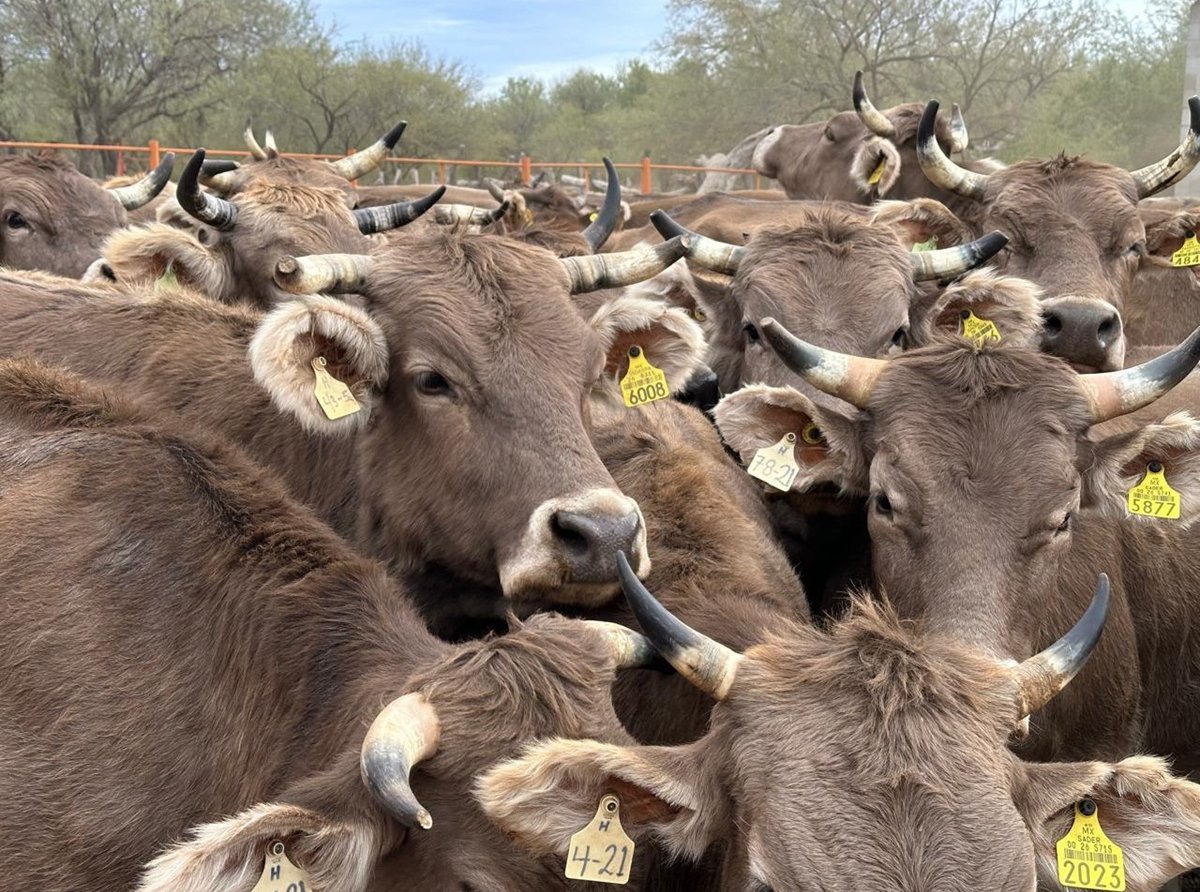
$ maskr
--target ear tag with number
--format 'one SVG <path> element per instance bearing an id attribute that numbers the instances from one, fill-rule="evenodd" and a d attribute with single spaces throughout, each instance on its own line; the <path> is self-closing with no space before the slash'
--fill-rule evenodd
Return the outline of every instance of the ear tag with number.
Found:
<path id="1" fill-rule="evenodd" d="M 624 832 L 619 817 L 620 802 L 616 795 L 606 794 L 601 800 L 594 817 L 590 823 L 571 837 L 565 873 L 568 879 L 623 885 L 629 881 L 633 859 L 635 844 Z"/>
<path id="2" fill-rule="evenodd" d="M 326 359 L 322 356 L 318 356 L 311 361 L 315 376 L 314 395 L 329 420 L 337 420 L 360 411 L 361 407 L 348 386 L 335 378 L 326 371 Z"/>
<path id="3" fill-rule="evenodd" d="M 1160 462 L 1153 461 L 1148 464 L 1146 473 L 1140 482 L 1127 492 L 1127 508 L 1130 514 L 1173 520 L 1181 519 L 1181 494 L 1170 486 L 1166 480 L 1164 468 Z"/>
<path id="4" fill-rule="evenodd" d="M 1200 244 L 1197 240 L 1195 233 L 1191 233 L 1185 240 L 1179 249 L 1171 255 L 1171 266 L 1176 267 L 1190 267 L 1200 265 Z"/>
<path id="5" fill-rule="evenodd" d="M 280 841 L 273 841 L 268 848 L 263 871 L 252 892 L 313 892 L 311 880 L 305 871 L 293 864 L 286 856 L 284 844 Z"/>
<path id="6" fill-rule="evenodd" d="M 794 447 L 797 439 L 794 433 L 789 432 L 777 443 L 760 449 L 756 452 L 748 468 L 748 473 L 753 477 L 783 492 L 788 492 L 800 469 L 794 455 Z"/>
<path id="7" fill-rule="evenodd" d="M 665 372 L 649 363 L 639 345 L 630 346 L 628 353 L 629 361 L 628 368 L 620 383 L 624 403 L 626 407 L 632 408 L 648 403 L 664 399 L 671 395 Z"/>
<path id="8" fill-rule="evenodd" d="M 1059 883 L 1065 887 L 1122 892 L 1126 887 L 1124 862 L 1122 849 L 1107 837 L 1100 825 L 1097 804 L 1092 799 L 1084 799 L 1075 804 L 1075 817 L 1071 829 L 1057 844 L 1057 864 Z"/>
<path id="9" fill-rule="evenodd" d="M 973 341 L 978 347 L 990 342 L 998 343 L 1002 341 L 1002 337 L 997 327 L 992 321 L 978 317 L 970 309 L 964 309 L 960 315 L 960 334 L 964 337 Z"/>
<path id="10" fill-rule="evenodd" d="M 173 263 L 169 263 L 160 277 L 155 281 L 155 290 L 171 289 L 175 289 L 179 287 L 178 277 L 175 271 Z"/>
<path id="11" fill-rule="evenodd" d="M 913 244 L 911 250 L 917 252 L 922 252 L 936 250 L 938 247 L 938 236 L 935 234 L 925 241 Z"/>
<path id="12" fill-rule="evenodd" d="M 869 185 L 877 185 L 880 181 L 886 169 L 887 160 L 884 156 L 868 177 L 867 181 Z"/>

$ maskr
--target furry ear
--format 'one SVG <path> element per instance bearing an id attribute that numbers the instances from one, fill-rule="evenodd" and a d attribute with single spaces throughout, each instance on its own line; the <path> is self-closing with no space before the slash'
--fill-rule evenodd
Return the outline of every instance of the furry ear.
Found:
<path id="1" fill-rule="evenodd" d="M 889 201 L 877 203 L 872 209 L 872 223 L 893 227 L 902 243 L 909 247 L 937 238 L 937 247 L 943 248 L 961 244 L 972 240 L 973 232 L 948 208 L 936 200 L 925 198 L 919 198 L 907 201 Z"/>
<path id="2" fill-rule="evenodd" d="M 1020 278 L 1000 275 L 988 268 L 970 272 L 952 285 L 928 298 L 922 293 L 910 313 L 912 346 L 926 346 L 941 336 L 956 336 L 960 334 L 963 314 L 969 311 L 979 318 L 994 323 L 1003 342 L 1037 350 L 1042 321 L 1039 299 L 1040 291 L 1036 285 Z"/>
<path id="3" fill-rule="evenodd" d="M 236 285 L 228 265 L 219 254 L 202 244 L 193 233 L 162 224 L 149 224 L 142 226 L 116 230 L 107 240 L 103 248 L 104 259 L 118 284 L 151 286 L 170 272 L 175 282 L 218 300 L 226 300 L 235 293 Z"/>
<path id="4" fill-rule="evenodd" d="M 323 433 L 356 430 L 365 425 L 388 377 L 390 355 L 383 331 L 367 312 L 343 301 L 321 295 L 306 295 L 282 304 L 264 317 L 250 344 L 249 357 L 256 380 L 270 395 L 277 408 L 296 417 L 307 430 Z M 316 379 L 312 364 L 319 356 L 325 359 L 328 374 L 349 387 L 362 410 L 331 421 L 317 402 L 314 391 Z"/>
<path id="5" fill-rule="evenodd" d="M 629 369 L 629 348 L 635 345 L 641 348 L 650 364 L 664 371 L 672 392 L 683 388 L 703 362 L 705 351 L 704 333 L 697 322 L 683 309 L 669 306 L 659 301 L 623 295 L 601 306 L 592 317 L 591 324 L 606 349 L 606 374 L 618 382 Z"/>
<path id="6" fill-rule="evenodd" d="M 885 196 L 898 180 L 901 166 L 901 157 L 898 150 L 890 140 L 878 136 L 874 136 L 861 145 L 855 154 L 851 165 L 850 176 L 857 189 L 865 196 Z M 871 180 L 875 177 L 878 170 L 878 178 L 872 184 Z"/>
<path id="7" fill-rule="evenodd" d="M 1139 203 L 1139 213 L 1146 231 L 1146 246 L 1148 254 L 1155 257 L 1168 258 L 1178 250 L 1189 235 L 1195 233 L 1200 226 L 1200 208 L 1159 207 L 1149 202 Z"/>

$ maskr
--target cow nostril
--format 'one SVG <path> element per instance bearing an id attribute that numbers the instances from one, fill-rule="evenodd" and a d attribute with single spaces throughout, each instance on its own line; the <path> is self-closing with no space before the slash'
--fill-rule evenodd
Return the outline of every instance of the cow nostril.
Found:
<path id="1" fill-rule="evenodd" d="M 1046 334 L 1051 336 L 1060 334 L 1063 329 L 1063 323 L 1061 317 L 1054 313 L 1047 313 L 1043 315 L 1043 330 Z"/>
<path id="2" fill-rule="evenodd" d="M 1106 317 L 1100 324 L 1098 328 L 1098 335 L 1103 341 L 1107 342 L 1119 334 L 1120 327 L 1120 323 L 1118 315 L 1114 313 Z"/>
<path id="3" fill-rule="evenodd" d="M 591 537 L 587 534 L 595 532 L 587 527 L 591 526 L 588 520 L 580 515 L 567 512 L 556 512 L 552 517 L 550 522 L 552 535 L 569 553 L 581 557 L 589 551 Z"/>

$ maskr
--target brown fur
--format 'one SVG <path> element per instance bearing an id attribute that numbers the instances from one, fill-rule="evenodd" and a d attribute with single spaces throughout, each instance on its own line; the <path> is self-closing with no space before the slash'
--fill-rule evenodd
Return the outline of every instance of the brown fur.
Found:
<path id="1" fill-rule="evenodd" d="M 1142 200 L 1137 210 L 1146 228 L 1146 256 L 1142 258 L 1122 314 L 1126 336 L 1130 347 L 1178 343 L 1200 324 L 1200 281 L 1195 273 L 1200 267 L 1175 268 L 1169 259 L 1182 245 L 1185 239 L 1200 227 L 1200 209 L 1192 199 L 1155 199 Z"/>

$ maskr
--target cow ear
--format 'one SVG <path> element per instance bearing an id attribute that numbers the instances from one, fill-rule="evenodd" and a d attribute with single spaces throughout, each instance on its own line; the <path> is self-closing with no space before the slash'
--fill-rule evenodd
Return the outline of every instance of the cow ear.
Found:
<path id="1" fill-rule="evenodd" d="M 270 395 L 277 408 L 296 417 L 307 430 L 320 433 L 351 431 L 365 425 L 387 379 L 389 366 L 389 351 L 382 329 L 365 311 L 342 301 L 322 295 L 306 295 L 283 303 L 264 317 L 250 344 L 249 356 L 255 378 Z M 324 359 L 324 371 L 336 381 L 347 386 L 360 406 L 359 411 L 331 420 L 316 399 L 316 373 L 313 363 Z"/>
<path id="2" fill-rule="evenodd" d="M 592 741 L 557 739 L 529 747 L 522 756 L 491 768 L 477 779 L 475 795 L 486 815 L 522 847 L 535 854 L 568 857 L 570 837 L 590 823 L 603 796 L 612 792 L 619 797 L 621 827 L 637 842 L 652 835 L 662 840 L 673 855 L 698 859 L 727 823 L 727 797 L 721 792 L 703 758 L 705 740 L 681 747 L 625 747 Z"/>
<path id="3" fill-rule="evenodd" d="M 364 890 L 372 874 L 380 840 L 378 827 L 364 819 L 331 821 L 312 810 L 301 806 L 271 803 L 255 805 L 231 818 L 197 827 L 187 841 L 176 844 L 147 865 L 136 892 L 249 892 L 262 874 L 270 844 L 282 841 L 287 859 L 307 873 L 314 889 Z"/>
<path id="4" fill-rule="evenodd" d="M 851 164 L 850 176 L 857 189 L 864 195 L 885 196 L 898 180 L 902 162 L 900 153 L 890 140 L 875 135 L 862 144 L 856 152 Z"/>
<path id="5" fill-rule="evenodd" d="M 1091 455 L 1085 458 L 1086 469 L 1083 473 L 1083 505 L 1097 507 L 1115 516 L 1150 523 L 1176 523 L 1185 529 L 1200 518 L 1200 423 L 1185 411 L 1170 415 L 1160 422 L 1147 424 L 1135 430 L 1114 435 L 1091 444 Z M 1166 483 L 1181 495 L 1179 520 L 1159 520 L 1143 515 L 1131 515 L 1128 510 L 1128 492 L 1142 481 L 1151 465 L 1156 462 L 1161 466 Z"/>
<path id="6" fill-rule="evenodd" d="M 161 224 L 148 225 L 117 230 L 107 239 L 102 252 L 117 282 L 126 285 L 152 285 L 165 279 L 219 299 L 231 293 L 234 285 L 228 265 L 216 254 L 198 240 L 194 234 Z"/>
<path id="7" fill-rule="evenodd" d="M 969 273 L 952 285 L 930 296 L 921 293 L 910 312 L 912 346 L 925 346 L 942 336 L 956 336 L 962 333 L 963 317 L 968 311 L 978 319 L 994 323 L 1002 342 L 1037 350 L 1043 320 L 1039 302 L 1040 290 L 1032 283 L 1016 277 L 1000 275 L 989 269 L 981 269 Z"/>
<path id="8" fill-rule="evenodd" d="M 682 308 L 669 306 L 663 302 L 629 295 L 622 295 L 601 306 L 591 318 L 591 324 L 604 346 L 606 357 L 605 374 L 619 381 L 628 371 L 630 347 L 638 346 L 649 363 L 665 373 L 670 390 L 681 390 L 703 362 L 705 347 L 704 333 L 697 322 Z"/>
<path id="9" fill-rule="evenodd" d="M 1020 779 L 1014 788 L 1014 802 L 1030 828 L 1041 877 L 1048 887 L 1057 888 L 1056 845 L 1072 828 L 1075 804 L 1086 797 L 1096 803 L 1100 826 L 1108 838 L 1122 849 L 1128 892 L 1155 892 L 1177 875 L 1200 864 L 1200 785 L 1171 775 L 1164 760 L 1139 755 L 1114 763 L 1022 763 Z"/>
<path id="10" fill-rule="evenodd" d="M 804 492 L 821 483 L 834 483 L 845 493 L 864 494 L 868 491 L 868 467 L 862 447 L 862 421 L 816 405 L 796 388 L 749 385 L 722 399 L 713 412 L 716 424 L 726 444 L 737 453 L 743 464 L 749 464 L 758 450 L 778 442 L 790 432 L 797 436 L 793 452 L 801 469 L 790 487 L 793 491 Z"/>
<path id="11" fill-rule="evenodd" d="M 935 247 L 943 248 L 965 243 L 973 238 L 973 231 L 941 202 L 926 198 L 919 198 L 908 201 L 884 201 L 872 206 L 872 223 L 892 227 L 903 244 L 910 248 L 936 239 Z"/>
<path id="12" fill-rule="evenodd" d="M 1200 228 L 1200 213 L 1195 209 L 1162 209 L 1151 206 L 1139 206 L 1139 214 L 1145 227 L 1147 253 L 1153 257 L 1168 258 L 1179 250 L 1186 238 Z"/>

